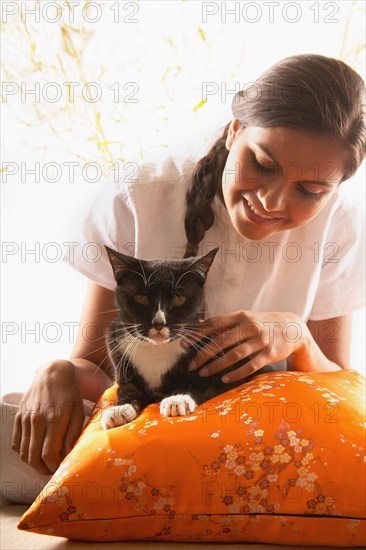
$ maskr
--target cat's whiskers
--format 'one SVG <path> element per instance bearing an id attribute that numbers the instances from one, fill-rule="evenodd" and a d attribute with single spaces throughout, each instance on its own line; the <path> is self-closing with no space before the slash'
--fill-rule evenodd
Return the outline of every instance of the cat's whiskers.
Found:
<path id="1" fill-rule="evenodd" d="M 98 366 L 95 372 L 94 373 L 94 377 L 95 375 L 101 367 L 106 359 L 110 359 L 112 366 L 113 366 L 112 356 L 112 352 L 118 349 L 118 343 L 114 348 L 108 349 L 108 344 L 104 345 L 106 346 L 102 346 L 107 348 L 107 354 L 103 360 Z M 98 348 L 101 349 L 103 348 Z"/>
<path id="2" fill-rule="evenodd" d="M 197 275 L 197 272 L 200 272 L 205 278 L 206 274 L 206 273 L 200 270 L 196 269 L 195 271 L 191 270 L 188 270 L 182 274 L 176 283 L 176 285 L 177 287 L 179 283 L 182 278 L 186 275 L 190 273 L 194 273 L 192 274 Z"/>
<path id="3" fill-rule="evenodd" d="M 220 347 L 218 343 L 214 341 L 209 341 L 211 342 L 208 342 L 204 345 L 205 349 L 211 353 L 212 350 L 213 353 L 213 349 L 211 350 L 211 345 L 215 345 L 219 350 L 220 354 L 218 357 L 214 352 L 211 357 L 214 359 L 217 359 L 223 355 L 224 353 L 223 349 Z M 192 338 L 197 336 L 197 335 L 194 331 L 187 329 L 184 328 L 183 330 L 178 333 L 183 337 L 184 337 L 191 343 L 189 340 L 188 335 Z M 196 350 L 196 348 L 195 344 L 191 346 L 195 348 Z M 200 351 L 203 347 L 199 347 Z M 195 342 L 195 340 L 192 341 Z"/>
<path id="4" fill-rule="evenodd" d="M 144 326 L 140 323 L 136 324 L 130 323 L 129 324 L 125 323 L 122 327 L 118 327 L 115 330 L 117 337 L 119 333 L 125 331 L 125 327 L 129 326 L 130 327 L 136 328 L 139 326 Z M 89 355 L 105 348 L 108 352 L 108 344 L 105 342 L 106 343 L 102 346 L 83 356 L 83 358 L 85 358 Z M 101 366 L 109 357 L 108 353 L 107 353 L 105 358 L 103 360 L 97 367 L 97 368 L 94 373 L 94 377 L 95 376 Z M 103 336 L 97 339 L 98 340 L 103 339 L 105 340 L 106 335 L 104 334 Z M 118 348 L 119 343 L 119 341 L 114 349 L 113 347 L 113 351 Z"/>
<path id="5" fill-rule="evenodd" d="M 195 350 L 196 350 L 197 354 L 203 358 L 204 358 L 204 353 L 203 355 L 202 347 L 197 345 L 197 341 L 193 340 L 189 337 L 187 335 L 181 334 L 179 335 L 179 339 L 186 342 Z M 217 357 L 213 355 L 212 357 L 215 358 Z"/>
<path id="6" fill-rule="evenodd" d="M 96 313 L 96 315 L 98 315 L 106 313 L 117 312 L 119 311 L 117 307 L 116 309 L 101 311 Z"/>
<path id="7" fill-rule="evenodd" d="M 99 347 L 99 348 L 94 349 L 93 351 L 89 353 L 84 355 L 83 358 L 87 357 L 89 355 L 93 354 L 97 351 L 98 351 L 108 347 L 107 346 L 106 342 L 104 345 Z M 96 341 L 103 339 L 105 340 L 106 335 L 104 333 L 102 336 L 95 340 Z M 141 324 L 130 324 L 131 327 L 144 326 Z M 117 328 L 116 331 L 117 335 L 120 331 L 123 331 L 123 327 L 119 327 L 121 328 Z M 126 326 L 128 325 L 123 325 Z"/>
<path id="8" fill-rule="evenodd" d="M 171 269 L 168 271 L 170 271 L 171 277 L 172 280 L 169 280 L 169 284 L 170 282 L 172 286 L 172 291 L 174 291 L 176 287 L 175 286 L 175 278 L 173 273 Z"/>
<path id="9" fill-rule="evenodd" d="M 83 358 L 85 358 L 92 354 L 93 354 L 97 351 L 101 350 L 107 347 L 107 346 L 106 342 L 104 345 L 100 347 L 95 349 L 91 352 L 87 354 L 83 355 Z M 104 336 L 100 338 L 98 338 L 98 340 L 104 338 Z"/>
<path id="10" fill-rule="evenodd" d="M 139 323 L 140 324 L 134 324 L 130 323 L 132 324 L 121 324 L 121 326 L 117 327 L 114 328 L 114 333 L 117 337 L 121 334 L 126 333 L 126 337 L 129 334 L 131 334 L 133 330 L 137 330 L 139 326 L 140 327 L 143 327 L 143 324 Z"/>
<path id="11" fill-rule="evenodd" d="M 147 280 L 146 286 L 148 287 L 152 286 L 150 285 L 155 283 L 151 283 L 150 280 L 155 273 L 160 271 L 159 267 L 158 269 L 154 270 L 150 275 Z"/>
<path id="12" fill-rule="evenodd" d="M 183 327 L 187 327 L 192 329 L 197 328 L 197 329 L 201 328 L 201 324 L 197 323 L 193 323 L 191 324 L 187 322 L 185 323 L 173 323 L 175 324 L 171 326 Z"/>
<path id="13" fill-rule="evenodd" d="M 131 332 L 131 329 L 137 329 L 140 325 L 141 327 L 144 325 L 140 324 L 136 325 L 137 324 L 132 324 L 130 325 L 125 325 L 118 327 L 114 329 L 115 334 L 120 334 L 124 332 L 126 333 Z"/>
<path id="14" fill-rule="evenodd" d="M 141 260 L 139 259 L 140 266 L 143 273 L 143 276 L 145 287 L 147 287 L 147 280 L 146 276 Z"/>
<path id="15" fill-rule="evenodd" d="M 115 329 L 117 334 L 124 331 L 126 329 L 123 327 L 131 326 L 129 327 L 134 327 L 143 326 L 141 323 L 137 324 L 131 324 L 133 323 L 129 324 L 130 325 L 124 324 L 123 326 L 116 329 Z M 89 355 L 93 354 L 98 351 L 104 349 L 102 348 L 107 348 L 107 344 L 105 343 L 104 345 L 99 347 L 99 348 L 94 349 L 93 351 L 89 353 L 84 355 L 83 358 L 87 357 Z M 96 342 L 99 340 L 105 340 L 106 335 L 104 333 L 102 336 L 94 340 Z"/>
<path id="16" fill-rule="evenodd" d="M 103 347 L 105 347 L 107 349 L 107 353 L 105 357 L 97 367 L 93 375 L 95 376 L 98 371 L 101 367 L 102 364 L 108 359 L 110 359 L 111 361 L 112 366 L 113 364 L 113 363 L 109 354 L 108 351 L 108 346 L 106 343 L 105 346 L 103 346 L 100 348 L 98 349 L 103 349 Z M 117 346 L 111 350 L 110 349 L 110 353 L 116 349 L 117 349 L 118 346 Z"/>
<path id="17" fill-rule="evenodd" d="M 120 344 L 123 343 L 124 339 L 119 339 L 115 346 L 114 347 L 110 349 L 110 356 L 112 357 L 113 352 L 118 350 L 119 352 L 120 350 Z M 126 352 L 124 351 L 121 355 L 121 357 L 118 363 L 117 369 L 121 368 L 120 367 L 120 363 L 122 362 L 122 366 L 126 366 L 124 361 L 125 355 Z M 129 345 L 131 345 L 130 343 Z"/>
<path id="18" fill-rule="evenodd" d="M 133 340 L 128 344 L 128 345 L 124 351 L 121 356 L 120 362 L 122 362 L 122 378 L 120 375 L 119 378 L 120 380 L 123 379 L 128 383 L 129 379 L 127 375 L 128 371 L 128 368 L 130 364 L 130 357 L 128 356 L 128 352 L 131 346 L 135 345 L 136 348 L 137 342 Z M 131 361 L 131 365 L 133 368 L 133 364 Z"/>
<path id="19" fill-rule="evenodd" d="M 125 270 L 129 272 L 134 273 L 138 275 L 143 279 L 145 285 L 146 287 L 146 277 L 143 269 L 141 265 L 142 270 L 143 270 L 143 274 L 140 273 L 140 272 L 130 269 L 126 268 L 122 268 Z M 141 264 L 141 262 L 139 263 Z"/>
<path id="20" fill-rule="evenodd" d="M 185 288 L 183 286 L 179 285 L 175 285 L 174 289 L 175 287 L 175 291 L 176 290 L 182 289 L 184 294 L 185 291 Z"/>
<path id="21" fill-rule="evenodd" d="M 137 336 L 136 336 L 132 332 L 132 339 L 125 350 L 124 351 L 122 356 L 123 360 L 127 357 L 127 362 L 124 361 L 124 366 L 126 370 L 130 364 L 134 369 L 134 357 L 137 351 L 137 347 L 142 342 L 141 337 Z M 129 351 L 132 346 L 132 349 L 130 354 Z M 128 380 L 127 376 L 126 375 L 126 380 Z"/>
<path id="22" fill-rule="evenodd" d="M 187 342 L 187 343 L 191 345 L 191 347 L 197 351 L 197 354 L 202 356 L 203 358 L 203 353 L 199 347 L 196 347 L 195 343 L 189 340 L 189 338 L 184 336 L 180 336 L 180 339 Z"/>

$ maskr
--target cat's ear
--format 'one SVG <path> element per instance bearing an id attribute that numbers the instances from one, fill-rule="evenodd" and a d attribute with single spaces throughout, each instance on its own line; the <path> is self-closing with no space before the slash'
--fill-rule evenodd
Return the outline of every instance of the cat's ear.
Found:
<path id="1" fill-rule="evenodd" d="M 214 249 L 203 255 L 198 257 L 194 261 L 191 265 L 191 269 L 195 271 L 202 281 L 205 282 L 208 272 L 217 253 L 220 247 Z"/>
<path id="2" fill-rule="evenodd" d="M 113 269 L 114 276 L 117 282 L 119 277 L 120 277 L 124 270 L 129 270 L 136 265 L 136 263 L 140 262 L 133 257 L 126 255 L 116 251 L 105 245 L 105 248 L 107 252 L 111 265 Z"/>

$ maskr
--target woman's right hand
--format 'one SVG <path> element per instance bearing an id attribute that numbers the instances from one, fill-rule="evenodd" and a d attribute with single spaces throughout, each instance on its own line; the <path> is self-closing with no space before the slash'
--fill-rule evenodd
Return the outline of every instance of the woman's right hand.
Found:
<path id="1" fill-rule="evenodd" d="M 82 396 L 76 380 L 75 369 L 73 363 L 67 360 L 57 360 L 40 367 L 37 371 L 31 386 L 20 403 L 15 417 L 12 438 L 12 449 L 20 454 L 20 458 L 42 474 L 49 475 L 55 472 L 63 459 L 71 450 L 82 429 L 85 416 Z"/>

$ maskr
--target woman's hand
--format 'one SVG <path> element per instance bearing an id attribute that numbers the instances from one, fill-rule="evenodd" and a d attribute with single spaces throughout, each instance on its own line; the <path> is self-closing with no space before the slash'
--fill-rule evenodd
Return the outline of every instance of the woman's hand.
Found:
<path id="1" fill-rule="evenodd" d="M 12 449 L 21 454 L 20 458 L 41 473 L 47 475 L 55 472 L 63 459 L 71 450 L 82 429 L 85 416 L 82 397 L 76 379 L 74 365 L 68 360 L 57 360 L 43 366 L 38 369 L 31 386 L 24 395 L 15 417 L 12 438 Z"/>
<path id="2" fill-rule="evenodd" d="M 209 335 L 213 338 L 200 350 L 188 370 L 194 370 L 200 367 L 210 360 L 213 360 L 199 372 L 201 376 L 209 376 L 227 368 L 249 356 L 253 356 L 246 363 L 233 371 L 224 375 L 222 379 L 225 383 L 237 381 L 245 378 L 270 363 L 286 359 L 291 355 L 301 354 L 308 345 L 312 337 L 310 332 L 305 322 L 295 314 L 287 312 L 251 312 L 243 310 L 210 318 L 203 322 L 197 331 L 197 339 L 190 338 L 189 346 Z M 224 354 L 225 348 L 235 346 Z"/>

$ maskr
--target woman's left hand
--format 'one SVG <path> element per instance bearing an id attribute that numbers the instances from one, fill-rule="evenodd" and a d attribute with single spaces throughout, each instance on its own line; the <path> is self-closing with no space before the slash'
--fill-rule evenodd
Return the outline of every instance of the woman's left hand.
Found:
<path id="1" fill-rule="evenodd" d="M 189 370 L 196 370 L 210 360 L 209 364 L 199 371 L 201 376 L 209 376 L 227 368 L 249 356 L 253 356 L 246 363 L 222 377 L 223 382 L 228 383 L 243 379 L 270 363 L 286 359 L 293 354 L 301 353 L 308 344 L 311 334 L 305 322 L 295 314 L 288 312 L 253 312 L 241 310 L 236 312 L 210 318 L 201 323 L 196 333 L 197 338 L 192 338 L 193 331 L 190 331 L 189 342 L 184 347 L 194 346 L 196 342 L 207 336 L 211 336 L 211 341 L 199 350 L 194 360 L 189 367 Z M 224 354 L 224 349 L 235 346 Z"/>

